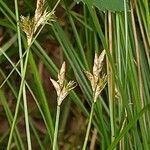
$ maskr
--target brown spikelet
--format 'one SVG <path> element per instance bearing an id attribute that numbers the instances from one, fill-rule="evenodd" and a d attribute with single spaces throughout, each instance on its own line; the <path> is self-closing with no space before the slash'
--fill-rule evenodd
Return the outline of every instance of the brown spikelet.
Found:
<path id="1" fill-rule="evenodd" d="M 37 0 L 36 8 L 35 13 L 35 17 L 34 15 L 35 22 L 39 22 L 38 21 L 41 17 L 43 13 L 45 0 Z"/>
<path id="2" fill-rule="evenodd" d="M 34 22 L 34 20 L 29 18 L 29 16 L 26 17 L 22 16 L 20 17 L 21 19 L 20 20 L 20 24 L 22 29 L 25 33 L 27 37 L 27 42 L 29 46 L 31 42 L 33 37 Z"/>
<path id="3" fill-rule="evenodd" d="M 33 18 L 29 18 L 29 16 L 26 17 L 22 16 L 21 17 L 20 23 L 23 31 L 24 31 L 27 37 L 28 46 L 29 45 L 30 45 L 33 38 L 33 36 L 37 30 L 40 25 L 48 23 L 48 19 L 50 21 L 54 21 L 54 11 L 50 12 L 47 12 L 46 8 L 45 10 L 44 8 L 45 0 L 37 0 L 37 3 L 34 17 Z"/>
<path id="4" fill-rule="evenodd" d="M 63 86 L 65 79 L 65 74 L 66 66 L 65 61 L 62 65 L 62 66 L 58 75 L 58 81 L 61 87 Z"/>
<path id="5" fill-rule="evenodd" d="M 50 78 L 51 81 L 57 93 L 57 105 L 60 106 L 63 100 L 64 100 L 71 90 L 72 90 L 77 86 L 76 82 L 72 81 L 68 81 L 70 82 L 66 85 L 65 84 L 65 76 L 66 68 L 65 61 L 62 65 L 62 66 L 58 75 L 58 81 L 56 81 Z"/>
<path id="6" fill-rule="evenodd" d="M 98 58 L 98 56 L 96 53 L 95 55 L 93 67 L 93 74 L 89 73 L 91 72 L 85 71 L 85 73 L 91 84 L 92 89 L 93 93 L 93 99 L 95 103 L 97 99 L 101 92 L 104 88 L 107 82 L 107 77 L 108 76 L 104 75 L 101 77 L 100 78 L 100 74 L 102 70 L 103 62 L 105 54 L 105 50 L 104 49 Z"/>

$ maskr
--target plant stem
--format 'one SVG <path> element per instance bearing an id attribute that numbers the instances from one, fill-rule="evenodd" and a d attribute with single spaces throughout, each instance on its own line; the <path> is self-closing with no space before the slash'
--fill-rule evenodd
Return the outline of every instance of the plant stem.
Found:
<path id="1" fill-rule="evenodd" d="M 30 49 L 30 47 L 27 48 L 27 52 L 26 56 L 23 70 L 23 74 L 19 90 L 18 99 L 17 97 L 17 102 L 16 106 L 15 113 L 13 120 L 12 126 L 11 127 L 10 134 L 7 147 L 7 150 L 11 150 L 10 149 L 12 138 L 13 133 L 16 122 L 19 109 L 19 105 L 21 100 L 22 92 L 24 84 L 26 72 L 28 60 Z"/>
<path id="2" fill-rule="evenodd" d="M 23 86 L 23 98 L 24 108 L 25 118 L 26 132 L 27 138 L 28 150 L 31 150 L 32 148 L 31 144 L 30 129 L 29 125 L 28 112 L 27 102 L 26 93 L 26 88 L 24 83 Z M 19 50 L 19 57 L 22 58 L 22 49 L 21 36 L 19 22 L 19 15 L 18 8 L 18 4 L 17 0 L 14 0 L 15 4 L 16 15 L 17 27 L 18 40 Z M 19 59 L 21 60 L 20 62 L 21 72 L 22 77 L 23 75 L 23 59 Z"/>
<path id="3" fill-rule="evenodd" d="M 18 96 L 17 101 L 15 112 L 14 118 L 13 121 L 10 132 L 9 140 L 8 141 L 7 150 L 11 149 L 10 148 L 11 143 L 12 139 L 12 136 L 16 122 L 19 109 L 19 105 L 21 100 L 22 92 L 24 93 L 24 90 L 25 79 L 27 67 L 29 57 L 30 49 L 31 46 L 37 37 L 39 35 L 45 24 L 46 23 L 44 23 L 35 36 L 31 42 L 30 45 L 28 45 L 26 52 L 26 56 L 24 66 L 22 74 L 21 72 L 22 76 L 21 83 L 20 85 L 19 92 Z M 28 127 L 27 130 L 29 130 Z M 22 95 L 25 96 L 24 94 Z M 26 105 L 25 107 L 27 108 Z M 29 137 L 29 132 L 28 135 Z M 27 115 L 26 116 L 27 118 Z"/>
<path id="4" fill-rule="evenodd" d="M 59 120 L 60 114 L 60 106 L 57 105 L 57 111 L 56 115 L 55 128 L 54 135 L 53 146 L 53 150 L 56 150 L 57 143 L 58 131 Z"/>
<path id="5" fill-rule="evenodd" d="M 53 8 L 51 12 L 54 12 L 56 8 L 60 2 L 62 0 L 58 0 Z"/>
<path id="6" fill-rule="evenodd" d="M 115 90 L 114 83 L 113 72 L 112 67 L 109 61 L 109 59 L 107 59 L 107 74 L 109 75 L 108 78 L 108 91 L 109 101 L 110 117 L 111 133 L 111 141 L 115 140 L 114 139 L 115 131 L 114 116 L 114 105 L 113 107 L 114 103 L 113 105 L 114 95 L 114 88 Z M 110 11 L 108 13 L 108 20 L 109 36 L 108 34 L 109 42 L 109 51 L 111 56 L 113 57 L 113 53 L 112 49 L 113 51 L 112 35 L 113 34 L 112 29 L 112 15 Z"/>
<path id="7" fill-rule="evenodd" d="M 127 76 L 128 72 L 127 74 L 128 70 L 128 59 L 129 55 L 128 48 L 129 47 L 128 44 L 128 19 L 127 4 L 127 0 L 124 0 L 124 13 L 125 27 L 125 53 L 126 51 L 125 58 L 126 62 L 125 63 L 125 78 L 124 89 L 126 89 L 127 85 Z"/>
<path id="8" fill-rule="evenodd" d="M 94 106 L 95 102 L 93 102 L 92 105 L 91 109 L 90 116 L 87 129 L 85 138 L 84 143 L 82 149 L 82 150 L 86 150 L 86 148 L 88 140 L 90 130 L 92 121 L 93 114 L 94 110 Z"/>

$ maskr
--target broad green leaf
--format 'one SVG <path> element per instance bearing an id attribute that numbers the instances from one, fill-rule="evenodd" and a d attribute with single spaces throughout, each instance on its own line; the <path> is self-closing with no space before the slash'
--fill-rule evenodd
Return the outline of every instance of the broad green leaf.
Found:
<path id="1" fill-rule="evenodd" d="M 98 8 L 98 9 L 103 11 L 107 10 L 112 11 L 124 11 L 124 0 L 93 0 L 91 1 L 93 5 L 94 6 Z M 78 4 L 80 1 L 84 1 L 82 2 L 86 3 L 86 0 L 75 0 Z"/>
<path id="2" fill-rule="evenodd" d="M 124 11 L 124 4 L 123 0 L 93 0 L 93 5 L 97 7 L 98 9 L 102 10 L 117 11 Z"/>

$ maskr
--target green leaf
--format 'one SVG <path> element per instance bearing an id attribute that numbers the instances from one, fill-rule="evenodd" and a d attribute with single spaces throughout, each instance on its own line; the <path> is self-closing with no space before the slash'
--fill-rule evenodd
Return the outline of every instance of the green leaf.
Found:
<path id="1" fill-rule="evenodd" d="M 134 116 L 132 120 L 130 120 L 127 126 L 123 128 L 123 129 L 111 144 L 108 149 L 109 150 L 113 150 L 118 143 L 127 132 L 133 127 L 144 113 L 148 110 L 149 110 L 150 106 L 150 104 L 146 105 L 136 116 Z"/>
<path id="2" fill-rule="evenodd" d="M 98 9 L 103 10 L 118 11 L 124 11 L 124 4 L 123 0 L 93 0 L 93 5 L 97 7 Z"/>
<path id="3" fill-rule="evenodd" d="M 91 1 L 93 5 L 94 6 L 98 8 L 98 9 L 103 11 L 107 10 L 112 11 L 124 11 L 124 0 L 93 0 Z M 78 4 L 80 1 L 84 1 L 82 2 L 86 3 L 86 0 L 75 0 Z"/>

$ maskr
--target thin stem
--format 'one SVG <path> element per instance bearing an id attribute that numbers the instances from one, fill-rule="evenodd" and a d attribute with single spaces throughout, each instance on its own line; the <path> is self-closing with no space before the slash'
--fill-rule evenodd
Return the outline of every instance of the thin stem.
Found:
<path id="1" fill-rule="evenodd" d="M 21 100 L 22 92 L 25 81 L 26 70 L 27 68 L 28 60 L 30 49 L 30 47 L 28 47 L 26 56 L 23 70 L 23 74 L 19 90 L 18 99 L 17 97 L 17 102 L 16 106 L 15 113 L 13 120 L 12 126 L 11 127 L 10 134 L 7 147 L 7 150 L 11 150 L 10 149 L 12 138 L 13 133 L 16 122 L 19 109 L 20 102 Z"/>
<path id="2" fill-rule="evenodd" d="M 61 0 L 58 0 L 54 7 L 53 7 L 52 11 L 53 13 Z"/>
<path id="3" fill-rule="evenodd" d="M 26 91 L 25 82 L 23 85 L 23 100 L 24 106 L 25 120 L 26 130 L 27 142 L 28 146 L 28 150 L 32 150 L 31 138 L 30 133 L 29 121 L 28 110 L 27 102 Z"/>
<path id="4" fill-rule="evenodd" d="M 126 62 L 125 67 L 125 82 L 124 86 L 125 84 L 125 88 L 126 90 L 127 82 L 127 76 L 128 72 L 127 74 L 128 70 L 128 52 L 129 54 L 128 49 L 128 20 L 127 5 L 127 0 L 124 0 L 124 12 L 125 26 L 125 48 L 126 54 L 125 59 L 126 61 L 125 64 Z"/>
<path id="5" fill-rule="evenodd" d="M 136 55 L 137 65 L 137 69 L 139 84 L 139 90 L 141 103 L 141 107 L 144 108 L 144 95 L 142 94 L 144 94 L 143 90 L 144 92 L 143 86 L 144 88 L 143 83 L 141 68 L 141 63 L 140 65 L 141 60 L 138 42 L 138 37 L 136 29 L 135 20 L 132 3 L 130 3 L 131 5 L 131 13 L 132 25 L 134 38 L 135 44 Z M 144 131 L 142 128 L 142 135 L 144 140 L 143 141 L 145 149 L 148 149 L 147 140 L 146 138 L 148 137 L 146 133 L 146 129 L 147 129 L 145 114 L 144 114 L 142 119 L 141 117 L 141 122 L 143 123 L 140 123 L 144 125 L 142 125 L 144 129 Z"/>
<path id="6" fill-rule="evenodd" d="M 58 130 L 59 121 L 60 113 L 60 106 L 57 105 L 57 111 L 56 115 L 55 128 L 54 135 L 53 146 L 53 150 L 56 150 L 57 144 Z"/>
<path id="7" fill-rule="evenodd" d="M 0 48 L 0 52 L 4 55 L 11 64 L 13 67 L 12 71 L 11 71 L 4 81 L 2 83 L 0 86 L 0 89 L 2 87 L 11 75 L 14 71 L 15 69 L 18 73 L 17 69 L 17 65 L 18 67 L 19 63 L 21 63 L 22 60 L 25 55 L 26 55 L 27 51 L 24 52 L 17 63 L 14 65 L 10 59 L 5 53 L 6 52 L 2 52 L 4 51 Z M 35 36 L 34 38 L 33 36 L 33 39 L 30 45 L 30 48 L 32 44 L 33 44 L 37 37 L 39 35 L 45 24 L 43 24 L 43 25 L 39 30 Z M 21 77 L 23 76 L 21 75 L 20 75 Z"/>
<path id="8" fill-rule="evenodd" d="M 22 49 L 21 36 L 19 22 L 19 18 L 18 5 L 17 0 L 14 0 L 15 6 L 16 17 L 17 29 L 18 42 L 19 52 L 19 57 L 21 58 L 22 56 Z M 21 59 L 20 63 L 21 69 L 21 73 L 23 70 L 23 60 Z"/>
<path id="9" fill-rule="evenodd" d="M 17 67 L 20 63 L 21 59 L 23 59 L 23 58 L 26 54 L 26 50 L 24 53 L 17 63 L 15 64 L 12 62 L 5 52 L 2 51 L 0 47 L 0 50 L 7 60 L 9 61 L 13 68 L 9 74 L 7 76 L 3 82 L 1 83 L 0 88 L 4 87 L 3 86 L 7 81 L 14 71 L 16 71 L 20 76 L 21 78 L 22 76 L 20 72 L 17 68 Z"/>
<path id="10" fill-rule="evenodd" d="M 28 112 L 27 102 L 26 93 L 26 88 L 24 83 L 23 86 L 23 98 L 24 106 L 25 120 L 26 130 L 27 138 L 28 150 L 31 150 L 32 148 L 31 144 L 30 129 L 29 125 Z M 22 58 L 22 49 L 21 36 L 19 22 L 19 18 L 18 5 L 17 0 L 14 1 L 15 3 L 16 16 L 17 26 L 18 42 L 19 48 L 19 57 Z M 21 60 L 20 62 L 21 72 L 22 77 L 23 75 L 23 59 L 19 59 Z"/>
<path id="11" fill-rule="evenodd" d="M 50 134 L 47 122 L 46 123 L 45 115 L 44 115 L 42 110 L 36 98 L 29 85 L 26 81 L 25 79 L 25 83 L 29 91 L 36 103 L 39 109 L 44 121 L 46 126 L 48 130 L 48 134 L 50 135 Z M 11 75 L 11 74 L 15 69 L 16 71 L 21 78 L 22 78 L 20 71 L 17 69 L 17 65 L 19 64 L 20 60 L 16 63 L 18 64 L 13 64 L 13 63 L 7 55 L 2 51 L 1 50 L 2 53 L 10 63 L 13 67 L 13 69 L 10 74 L 5 78 L 9 78 L 8 76 Z M 25 55 L 27 51 L 25 53 L 24 51 L 23 58 L 24 56 Z M 7 80 L 5 80 L 7 79 L 3 80 L 7 82 Z M 2 87 L 1 85 L 0 88 Z"/>
<path id="12" fill-rule="evenodd" d="M 19 92 L 18 96 L 17 101 L 15 112 L 15 113 L 12 125 L 10 132 L 9 140 L 8 141 L 7 150 L 11 149 L 10 148 L 11 143 L 12 139 L 12 136 L 14 129 L 17 118 L 18 113 L 19 109 L 19 106 L 20 102 L 23 89 L 23 87 L 25 83 L 25 78 L 26 72 L 28 61 L 30 50 L 30 48 L 33 43 L 37 37 L 39 35 L 45 24 L 46 23 L 44 23 L 35 36 L 31 42 L 30 45 L 28 45 L 27 49 L 25 61 L 23 70 L 21 83 L 20 85 Z"/>
<path id="13" fill-rule="evenodd" d="M 144 47 L 145 47 L 145 51 L 147 58 L 149 66 L 150 66 L 150 62 L 149 49 L 147 41 L 146 43 L 147 39 L 146 41 L 146 36 L 144 32 L 144 27 L 143 29 L 142 21 L 140 15 L 139 9 L 136 2 L 135 1 L 135 0 L 134 1 L 137 15 L 137 17 L 139 24 L 141 35 Z"/>
<path id="14" fill-rule="evenodd" d="M 108 59 L 107 60 L 107 74 L 109 75 L 108 78 L 108 88 L 109 102 L 110 116 L 111 132 L 111 141 L 115 140 L 114 139 L 115 131 L 114 116 L 114 105 L 113 107 L 114 103 L 113 105 L 114 93 L 114 83 L 113 72 L 112 67 Z M 111 12 L 108 12 L 108 18 L 109 34 L 109 49 L 111 56 L 113 55 L 112 52 L 113 54 L 112 49 L 113 51 L 112 35 L 113 34 L 112 29 L 112 17 Z"/>
<path id="15" fill-rule="evenodd" d="M 95 103 L 93 101 L 91 109 L 90 116 L 87 129 L 85 138 L 84 143 L 82 149 L 82 150 L 86 150 L 86 148 L 87 144 L 90 131 L 92 120 L 93 116 L 94 108 Z"/>

